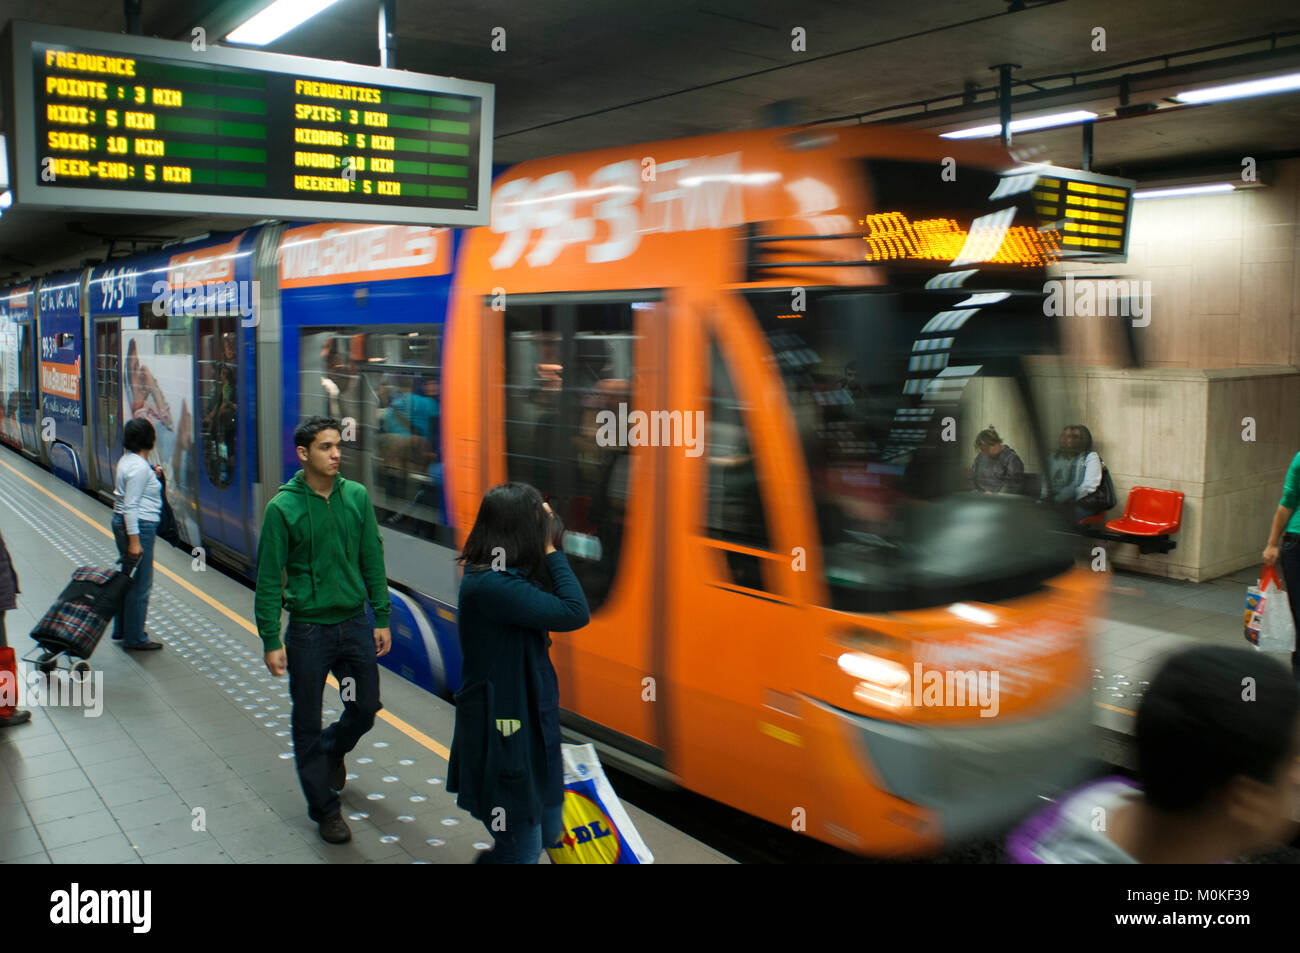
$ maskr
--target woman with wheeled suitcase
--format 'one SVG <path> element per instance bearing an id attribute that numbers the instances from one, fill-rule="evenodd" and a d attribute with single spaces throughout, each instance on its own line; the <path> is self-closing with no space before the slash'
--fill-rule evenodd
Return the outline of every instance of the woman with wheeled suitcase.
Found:
<path id="1" fill-rule="evenodd" d="M 123 641 L 126 650 L 145 651 L 162 649 L 163 645 L 148 639 L 144 626 L 152 583 L 154 547 L 162 514 L 162 497 L 161 468 L 149 465 L 147 456 L 154 446 L 156 438 L 155 429 L 147 419 L 135 418 L 125 424 L 123 438 L 123 454 L 116 466 L 112 528 L 125 571 L 135 570 L 134 581 L 123 608 L 114 621 L 113 639 Z"/>

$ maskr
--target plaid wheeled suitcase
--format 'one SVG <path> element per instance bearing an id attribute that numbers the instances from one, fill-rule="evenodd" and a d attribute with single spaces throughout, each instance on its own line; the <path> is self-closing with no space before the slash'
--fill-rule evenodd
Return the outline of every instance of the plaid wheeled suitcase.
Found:
<path id="1" fill-rule="evenodd" d="M 94 652 L 108 624 L 121 610 L 133 582 L 133 573 L 92 567 L 80 567 L 74 571 L 72 579 L 31 633 L 32 637 L 45 652 L 36 664 L 44 671 L 52 671 L 59 655 L 66 654 L 69 658 L 86 659 Z"/>

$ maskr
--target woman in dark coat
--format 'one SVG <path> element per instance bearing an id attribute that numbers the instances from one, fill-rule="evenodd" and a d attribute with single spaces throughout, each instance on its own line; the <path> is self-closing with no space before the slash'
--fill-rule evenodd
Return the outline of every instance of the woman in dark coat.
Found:
<path id="1" fill-rule="evenodd" d="M 572 631 L 587 625 L 589 614 L 587 600 L 562 551 L 555 548 L 563 527 L 534 487 L 510 482 L 486 493 L 460 559 L 466 566 L 459 593 L 459 636 L 463 657 L 463 686 L 456 696 L 456 719 L 446 789 L 458 795 L 457 804 L 484 823 L 496 842 L 492 852 L 478 859 L 491 863 L 536 863 L 543 846 L 557 841 L 562 831 L 563 790 L 558 681 L 550 660 L 548 631 Z M 550 591 L 542 587 L 549 575 Z"/>
<path id="2" fill-rule="evenodd" d="M 0 534 L 0 672 L 12 672 L 15 680 L 17 676 L 16 662 L 12 652 L 8 647 L 4 613 L 16 608 L 16 596 L 20 591 L 16 574 L 8 551 L 2 536 Z M 0 727 L 22 724 L 30 721 L 31 716 L 30 712 L 6 706 L 0 700 Z"/>

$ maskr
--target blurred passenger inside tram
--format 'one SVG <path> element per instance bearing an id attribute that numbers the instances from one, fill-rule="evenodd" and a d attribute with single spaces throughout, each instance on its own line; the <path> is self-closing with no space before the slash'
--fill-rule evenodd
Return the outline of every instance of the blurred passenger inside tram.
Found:
<path id="1" fill-rule="evenodd" d="M 1005 493 L 1022 493 L 1024 481 L 1024 465 L 1015 450 L 1004 444 L 995 427 L 991 424 L 977 435 L 974 444 L 977 454 L 970 470 L 969 477 L 971 490 L 988 494 Z"/>
<path id="2" fill-rule="evenodd" d="M 429 402 L 426 429 L 421 435 L 423 439 L 418 448 L 419 459 L 417 463 L 424 475 L 414 499 L 416 506 L 426 510 L 418 515 L 427 522 L 443 522 L 442 491 L 442 469 L 440 441 L 440 414 L 439 383 L 436 377 L 424 379 L 420 386 L 422 400 Z"/>
<path id="3" fill-rule="evenodd" d="M 350 382 L 345 367 L 345 360 L 342 354 L 332 349 L 328 342 L 323 349 L 324 372 L 320 382 L 326 398 L 326 415 L 332 418 L 341 420 L 346 415 L 342 408 L 342 398 L 343 392 Z"/>
<path id="4" fill-rule="evenodd" d="M 1154 677 L 1137 714 L 1136 735 L 1139 785 L 1117 776 L 1090 782 L 1030 819 L 1011 835 L 1006 849 L 1014 863 L 1218 863 L 1279 847 L 1295 836 L 1300 783 L 1300 691 L 1288 670 L 1276 660 L 1247 648 L 1206 645 L 1185 650 L 1168 659 Z"/>
<path id="5" fill-rule="evenodd" d="M 367 430 L 360 425 L 365 418 L 364 394 L 367 389 L 355 363 L 345 349 L 335 349 L 339 339 L 330 339 L 322 348 L 322 373 L 320 383 L 324 398 L 321 415 L 341 421 L 343 428 L 343 443 L 347 452 L 343 454 L 340 472 L 345 478 L 365 483 L 369 478 L 365 465 L 368 453 L 374 449 L 367 444 Z M 311 411 L 305 403 L 304 410 Z"/>
<path id="6" fill-rule="evenodd" d="M 411 488 L 413 475 L 426 473 L 429 463 L 431 424 L 437 413 L 437 402 L 422 392 L 416 394 L 414 380 L 387 374 L 382 380 L 379 392 L 379 464 L 382 487 L 394 512 L 386 522 L 396 524 L 408 514 L 398 506 L 399 502 L 414 502 L 416 491 Z"/>
<path id="7" fill-rule="evenodd" d="M 836 382 L 836 388 L 846 391 L 851 398 L 855 400 L 866 396 L 864 387 L 858 376 L 858 366 L 856 361 L 851 361 L 845 364 L 844 376 Z"/>

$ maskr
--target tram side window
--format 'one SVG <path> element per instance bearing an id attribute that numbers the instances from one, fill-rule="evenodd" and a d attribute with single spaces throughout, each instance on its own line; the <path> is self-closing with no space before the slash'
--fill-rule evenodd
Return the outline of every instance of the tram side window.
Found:
<path id="1" fill-rule="evenodd" d="M 238 359 L 236 320 L 234 315 L 201 318 L 199 322 L 199 385 L 202 419 L 201 427 L 204 465 L 212 484 L 219 489 L 225 489 L 231 484 L 235 471 Z"/>
<path id="2" fill-rule="evenodd" d="M 34 367 L 34 346 L 36 338 L 32 324 L 28 323 L 20 326 L 19 353 L 19 391 L 20 395 L 19 408 L 22 416 L 26 417 L 32 413 L 35 390 Z"/>
<path id="3" fill-rule="evenodd" d="M 117 325 L 113 322 L 101 321 L 95 325 L 96 337 L 96 393 L 99 405 L 98 421 L 107 434 L 117 435 L 120 425 L 120 407 L 121 389 L 119 363 L 119 342 Z"/>
<path id="4" fill-rule="evenodd" d="M 367 485 L 380 524 L 394 530 L 450 546 L 454 541 L 444 505 L 441 448 L 441 325 L 371 326 L 305 329 L 300 342 L 299 402 L 301 417 L 320 415 L 339 419 L 343 429 L 341 475 Z"/>
<path id="5" fill-rule="evenodd" d="M 620 403 L 628 405 L 635 385 L 636 351 L 635 312 L 652 304 L 624 299 L 600 302 L 587 297 L 536 304 L 512 304 L 506 315 L 506 456 L 508 480 L 533 484 L 566 524 L 564 548 L 592 609 L 599 607 L 611 591 L 618 569 L 634 459 L 625 445 L 602 446 L 598 438 L 598 415 L 606 409 L 618 417 Z"/>
<path id="6" fill-rule="evenodd" d="M 743 412 L 720 350 L 715 340 L 710 347 L 710 391 L 708 399 L 708 460 L 707 535 L 712 538 L 764 550 L 771 549 L 755 463 L 747 433 Z M 751 578 L 746 585 L 758 581 Z"/>

